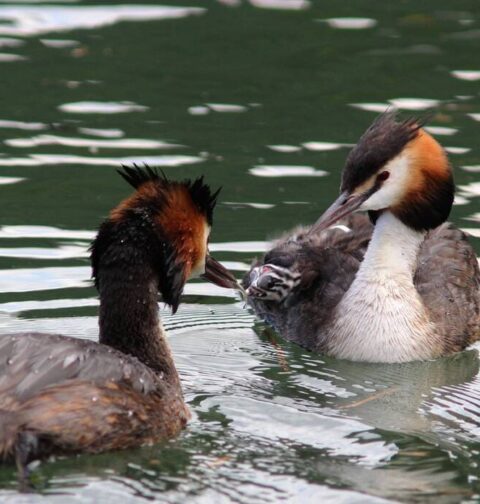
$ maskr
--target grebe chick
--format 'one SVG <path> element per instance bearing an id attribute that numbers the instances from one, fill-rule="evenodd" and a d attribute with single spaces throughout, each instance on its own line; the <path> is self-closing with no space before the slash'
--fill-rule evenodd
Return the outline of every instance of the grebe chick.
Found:
<path id="1" fill-rule="evenodd" d="M 184 401 L 180 382 L 158 313 L 158 292 L 175 313 L 185 282 L 197 274 L 223 287 L 236 287 L 236 281 L 232 275 L 209 255 L 207 246 L 218 191 L 213 194 L 201 177 L 194 181 L 175 182 L 147 167 L 143 169 L 125 167 L 119 173 L 137 190 L 111 211 L 107 220 L 101 225 L 91 248 L 93 275 L 100 299 L 99 326 L 99 343 L 53 334 L 28 333 L 3 335 L 0 340 L 0 453 L 4 459 L 15 459 L 22 479 L 29 461 L 54 454 L 91 453 L 128 448 L 174 436 L 184 428 L 190 415 Z"/>
<path id="2" fill-rule="evenodd" d="M 480 337 L 480 273 L 475 253 L 465 234 L 446 222 L 453 204 L 454 188 L 452 172 L 445 151 L 414 119 L 397 123 L 394 112 L 387 112 L 377 118 L 350 153 L 343 171 L 340 196 L 312 227 L 279 243 L 247 275 L 244 281 L 251 304 L 256 312 L 287 338 L 315 351 L 350 360 L 374 362 L 401 362 L 430 359 L 460 351 Z M 351 214 L 358 210 L 367 212 L 374 225 L 373 234 L 365 217 Z"/>

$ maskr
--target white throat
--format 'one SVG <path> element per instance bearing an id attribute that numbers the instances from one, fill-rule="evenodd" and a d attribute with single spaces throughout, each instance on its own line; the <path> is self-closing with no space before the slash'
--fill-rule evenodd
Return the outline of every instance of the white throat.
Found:
<path id="1" fill-rule="evenodd" d="M 432 358 L 435 344 L 434 327 L 430 321 L 422 301 L 413 283 L 419 249 L 425 237 L 425 233 L 416 231 L 405 225 L 387 210 L 381 214 L 376 223 L 373 235 L 363 261 L 351 286 L 337 306 L 330 332 L 329 353 L 340 358 L 373 362 L 399 362 Z"/>
<path id="2" fill-rule="evenodd" d="M 380 281 L 386 278 L 395 279 L 399 282 L 411 283 L 413 288 L 413 276 L 416 267 L 418 252 L 426 233 L 413 230 L 404 224 L 390 212 L 386 211 L 381 214 L 376 222 L 372 238 L 356 278 L 363 276 Z"/>

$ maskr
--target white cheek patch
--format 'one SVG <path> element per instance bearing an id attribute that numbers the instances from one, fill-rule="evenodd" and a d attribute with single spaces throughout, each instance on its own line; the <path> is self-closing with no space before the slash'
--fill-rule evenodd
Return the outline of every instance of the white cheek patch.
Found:
<path id="1" fill-rule="evenodd" d="M 191 271 L 190 277 L 188 278 L 195 278 L 205 273 L 205 270 L 206 262 L 204 257 L 203 260 L 198 261 L 194 266 Z"/>
<path id="2" fill-rule="evenodd" d="M 196 264 L 193 265 L 189 278 L 194 278 L 199 276 L 205 273 L 206 259 L 207 254 L 208 250 L 207 243 L 211 228 L 205 222 L 202 240 L 202 244 L 205 244 L 201 250 L 201 254 L 199 259 Z"/>
<path id="3" fill-rule="evenodd" d="M 383 182 L 382 187 L 378 190 L 360 206 L 360 210 L 368 211 L 369 210 L 382 210 L 391 207 L 398 203 L 406 193 L 411 176 L 412 171 L 410 166 L 411 160 L 410 156 L 408 152 L 403 152 L 390 161 L 383 167 L 381 171 L 388 171 L 390 174 L 389 178 Z"/>

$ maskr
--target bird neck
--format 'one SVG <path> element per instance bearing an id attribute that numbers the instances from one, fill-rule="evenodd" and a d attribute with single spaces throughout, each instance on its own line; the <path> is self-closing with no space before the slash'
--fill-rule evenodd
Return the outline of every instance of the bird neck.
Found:
<path id="1" fill-rule="evenodd" d="M 377 219 L 372 237 L 357 276 L 379 277 L 379 279 L 396 278 L 400 281 L 413 284 L 413 276 L 415 271 L 419 249 L 425 238 L 426 232 L 412 229 L 388 211 L 384 211 Z"/>
<path id="2" fill-rule="evenodd" d="M 328 352 L 340 358 L 373 362 L 402 362 L 428 359 L 437 356 L 440 345 L 437 339 L 435 328 L 414 283 L 414 277 L 420 247 L 425 237 L 425 232 L 418 232 L 407 226 L 386 210 L 379 217 L 376 223 L 373 235 L 364 258 L 353 282 L 336 308 L 330 329 L 331 339 L 329 343 Z"/>
<path id="3" fill-rule="evenodd" d="M 99 272 L 98 281 L 100 300 L 99 326 L 100 330 L 99 342 L 108 345 L 126 354 L 136 357 L 143 363 L 173 382 L 179 383 L 179 379 L 158 313 L 158 277 L 148 265 L 140 266 L 129 265 L 123 268 L 104 265 Z"/>

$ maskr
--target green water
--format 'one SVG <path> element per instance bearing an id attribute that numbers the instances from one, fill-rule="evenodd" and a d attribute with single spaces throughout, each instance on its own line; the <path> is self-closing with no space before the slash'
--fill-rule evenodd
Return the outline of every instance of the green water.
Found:
<path id="1" fill-rule="evenodd" d="M 296 224 L 313 222 L 337 193 L 340 172 L 348 150 L 380 110 L 395 104 L 404 116 L 434 113 L 429 123 L 438 140 L 448 148 L 459 188 L 452 218 L 457 225 L 480 235 L 478 224 L 480 181 L 480 9 L 477 0 L 401 2 L 276 0 L 170 1 L 168 10 L 160 3 L 79 2 L 0 2 L 0 194 L 2 212 L 0 234 L 0 323 L 2 332 L 38 330 L 96 339 L 96 293 L 89 281 L 88 244 L 98 223 L 129 190 L 113 170 L 122 162 L 148 162 L 179 178 L 204 174 L 212 186 L 223 186 L 212 235 L 212 252 L 241 277 L 255 255 L 268 247 L 265 241 Z M 80 502 L 317 502 L 477 502 L 479 493 L 480 407 L 477 350 L 432 362 L 384 366 L 349 363 L 310 354 L 266 331 L 235 294 L 198 281 L 187 285 L 184 303 L 175 318 L 162 311 L 194 420 L 177 440 L 138 450 L 48 461 L 34 471 L 40 495 L 18 495 L 12 467 L 0 470 L 0 498 L 6 502 L 64 502 L 74 498 Z"/>

